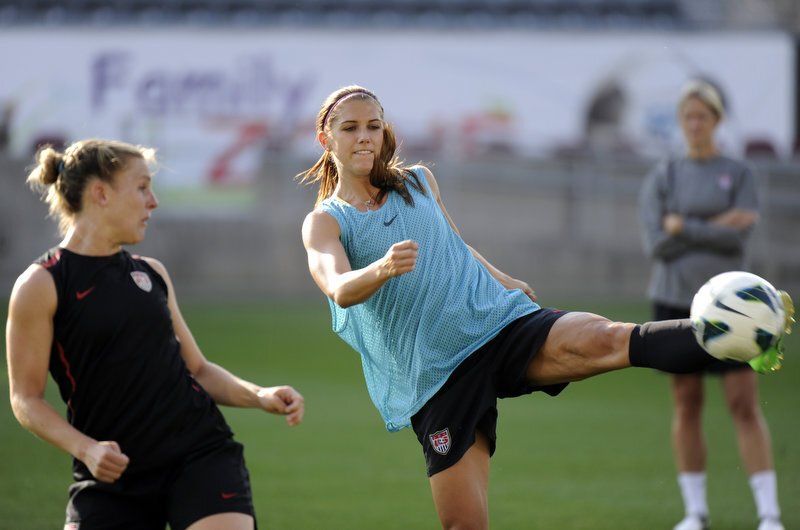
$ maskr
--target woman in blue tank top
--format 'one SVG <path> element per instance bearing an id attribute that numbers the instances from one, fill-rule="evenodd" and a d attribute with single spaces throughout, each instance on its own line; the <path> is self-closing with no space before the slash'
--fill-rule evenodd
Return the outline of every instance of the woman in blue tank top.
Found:
<path id="1" fill-rule="evenodd" d="M 360 86 L 347 86 L 332 93 L 321 106 L 316 122 L 317 138 L 324 151 L 317 163 L 298 178 L 319 185 L 316 207 L 304 219 L 302 235 L 311 276 L 329 300 L 334 331 L 359 353 L 370 396 L 391 432 L 411 425 L 423 447 L 436 509 L 443 527 L 488 528 L 488 463 L 496 445 L 497 398 L 518 396 L 541 390 L 555 396 L 570 382 L 629 366 L 646 366 L 672 372 L 691 372 L 715 360 L 696 344 L 689 319 L 640 325 L 612 322 L 598 315 L 541 308 L 530 285 L 498 270 L 464 242 L 445 208 L 434 175 L 424 166 L 404 166 L 396 156 L 396 139 L 375 94 Z"/>

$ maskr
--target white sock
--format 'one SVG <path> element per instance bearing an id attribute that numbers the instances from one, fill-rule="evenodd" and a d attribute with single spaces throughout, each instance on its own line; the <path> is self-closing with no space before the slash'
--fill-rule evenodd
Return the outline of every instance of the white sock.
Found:
<path id="1" fill-rule="evenodd" d="M 706 472 L 681 472 L 678 476 L 678 481 L 683 499 L 686 515 L 692 515 L 708 517 L 708 508 L 706 496 Z"/>
<path id="2" fill-rule="evenodd" d="M 777 491 L 777 482 L 775 470 L 767 470 L 760 472 L 754 473 L 749 480 L 756 506 L 759 519 L 763 519 L 768 518 L 778 520 L 780 519 L 780 509 L 778 504 Z"/>

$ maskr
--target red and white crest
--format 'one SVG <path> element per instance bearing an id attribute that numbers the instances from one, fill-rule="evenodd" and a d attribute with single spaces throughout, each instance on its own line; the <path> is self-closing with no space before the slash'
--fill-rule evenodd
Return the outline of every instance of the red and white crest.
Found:
<path id="1" fill-rule="evenodd" d="M 79 530 L 80 523 L 66 523 L 63 530 Z"/>
<path id="2" fill-rule="evenodd" d="M 438 453 L 445 456 L 448 453 L 451 446 L 451 439 L 449 429 L 446 428 L 429 435 L 432 448 Z"/>
<path id="3" fill-rule="evenodd" d="M 146 292 L 150 292 L 152 289 L 152 283 L 150 278 L 148 274 L 144 272 L 140 271 L 134 271 L 130 273 L 133 280 L 137 286 L 141 289 Z"/>

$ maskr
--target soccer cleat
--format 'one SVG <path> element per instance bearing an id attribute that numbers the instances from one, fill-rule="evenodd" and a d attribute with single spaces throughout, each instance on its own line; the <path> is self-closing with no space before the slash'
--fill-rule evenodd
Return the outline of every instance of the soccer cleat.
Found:
<path id="1" fill-rule="evenodd" d="M 781 368 L 784 355 L 784 337 L 792 332 L 792 327 L 795 322 L 795 311 L 793 302 L 789 294 L 785 291 L 778 291 L 783 305 L 785 315 L 785 319 L 783 332 L 774 345 L 756 357 L 749 361 L 751 368 L 758 373 L 764 374 L 772 371 L 776 371 Z"/>
<path id="2" fill-rule="evenodd" d="M 784 358 L 784 354 L 783 337 L 780 337 L 775 345 L 749 361 L 751 368 L 758 373 L 763 374 L 779 370 L 782 366 L 782 362 Z"/>
<path id="3" fill-rule="evenodd" d="M 758 530 L 784 530 L 784 527 L 780 521 L 776 519 L 765 518 L 760 521 L 759 527 L 758 525 Z"/>
<path id="4" fill-rule="evenodd" d="M 692 515 L 688 515 L 676 525 L 672 530 L 709 530 L 710 528 L 709 520 L 706 516 Z"/>

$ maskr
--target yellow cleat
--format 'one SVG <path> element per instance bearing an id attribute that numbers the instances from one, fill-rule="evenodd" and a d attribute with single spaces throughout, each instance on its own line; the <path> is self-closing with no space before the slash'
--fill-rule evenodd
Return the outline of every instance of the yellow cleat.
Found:
<path id="1" fill-rule="evenodd" d="M 778 291 L 784 308 L 785 316 L 785 322 L 783 334 L 786 335 L 791 334 L 793 325 L 796 322 L 794 316 L 795 314 L 795 310 L 793 302 L 788 292 L 782 290 Z"/>
<path id="2" fill-rule="evenodd" d="M 795 311 L 793 302 L 789 294 L 785 291 L 779 291 L 779 292 L 785 315 L 785 319 L 783 332 L 774 345 L 758 356 L 749 361 L 751 368 L 755 371 L 762 374 L 779 370 L 781 368 L 784 357 L 784 346 L 783 341 L 785 336 L 791 333 L 793 324 L 795 323 Z"/>

